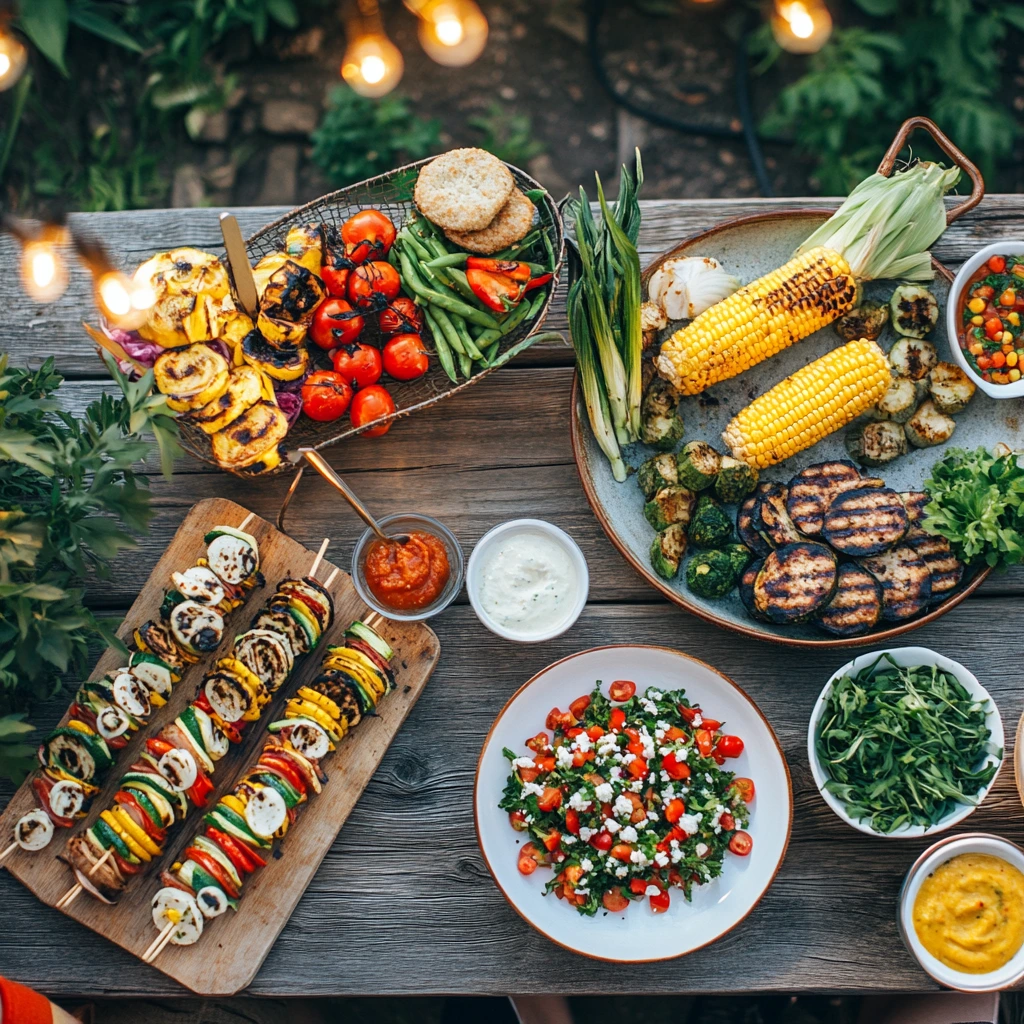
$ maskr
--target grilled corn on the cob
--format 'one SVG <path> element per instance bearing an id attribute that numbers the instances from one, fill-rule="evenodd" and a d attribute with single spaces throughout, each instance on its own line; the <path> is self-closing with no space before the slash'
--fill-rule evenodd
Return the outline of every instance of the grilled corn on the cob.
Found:
<path id="1" fill-rule="evenodd" d="M 888 360 L 876 342 L 860 339 L 835 349 L 788 377 L 740 411 L 729 423 L 722 435 L 733 456 L 759 469 L 767 468 L 809 447 L 827 435 L 841 428 L 876 404 L 886 392 L 891 378 Z"/>
<path id="2" fill-rule="evenodd" d="M 728 379 L 810 335 L 851 310 L 855 302 L 856 284 L 846 260 L 836 251 L 819 246 L 790 260 L 787 264 L 744 287 L 701 314 L 665 342 L 656 361 L 660 373 L 685 394 L 698 394 L 717 382 Z"/>

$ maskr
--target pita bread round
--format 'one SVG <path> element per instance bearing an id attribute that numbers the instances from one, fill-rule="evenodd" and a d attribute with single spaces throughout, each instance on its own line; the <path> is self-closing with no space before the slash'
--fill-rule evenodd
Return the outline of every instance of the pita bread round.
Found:
<path id="1" fill-rule="evenodd" d="M 453 150 L 434 159 L 420 170 L 414 192 L 415 204 L 427 218 L 445 230 L 474 231 L 486 228 L 495 218 L 507 201 L 514 188 L 514 179 L 504 163 L 485 151 L 473 148 Z"/>

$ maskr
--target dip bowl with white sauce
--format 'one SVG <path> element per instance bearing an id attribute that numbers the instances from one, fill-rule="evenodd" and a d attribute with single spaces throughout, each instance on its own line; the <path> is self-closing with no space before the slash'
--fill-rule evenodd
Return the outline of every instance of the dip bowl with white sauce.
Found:
<path id="1" fill-rule="evenodd" d="M 589 573 L 583 554 L 573 539 L 561 529 L 543 520 L 519 519 L 502 524 L 489 531 L 475 547 L 469 559 L 466 576 L 467 592 L 474 611 L 483 624 L 498 636 L 521 643 L 538 643 L 561 635 L 575 623 L 586 603 L 589 587 Z"/>

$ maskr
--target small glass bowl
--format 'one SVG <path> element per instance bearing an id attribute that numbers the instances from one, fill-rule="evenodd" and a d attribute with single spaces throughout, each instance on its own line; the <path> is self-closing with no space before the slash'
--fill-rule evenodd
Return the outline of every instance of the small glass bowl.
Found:
<path id="1" fill-rule="evenodd" d="M 367 584 L 364 571 L 364 562 L 367 549 L 377 535 L 368 528 L 362 535 L 353 549 L 351 578 L 360 597 L 369 606 L 387 618 L 396 621 L 418 621 L 430 618 L 444 610 L 457 596 L 463 587 L 465 572 L 465 562 L 462 548 L 453 533 L 439 521 L 431 517 L 415 513 L 396 513 L 377 520 L 383 531 L 390 536 L 420 532 L 432 534 L 444 544 L 449 561 L 450 573 L 447 583 L 433 603 L 416 611 L 405 611 L 382 604 L 374 595 Z"/>

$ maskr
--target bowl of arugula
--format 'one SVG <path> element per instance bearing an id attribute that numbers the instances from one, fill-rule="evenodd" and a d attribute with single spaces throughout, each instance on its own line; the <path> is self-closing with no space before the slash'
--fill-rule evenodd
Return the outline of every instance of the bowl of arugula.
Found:
<path id="1" fill-rule="evenodd" d="M 964 820 L 981 803 L 995 780 L 1004 758 L 1004 731 L 996 704 L 974 675 L 957 662 L 923 647 L 906 647 L 861 655 L 833 673 L 814 706 L 808 729 L 808 755 L 814 779 L 824 800 L 842 820 L 864 833 L 892 838 L 911 838 L 938 833 Z"/>

